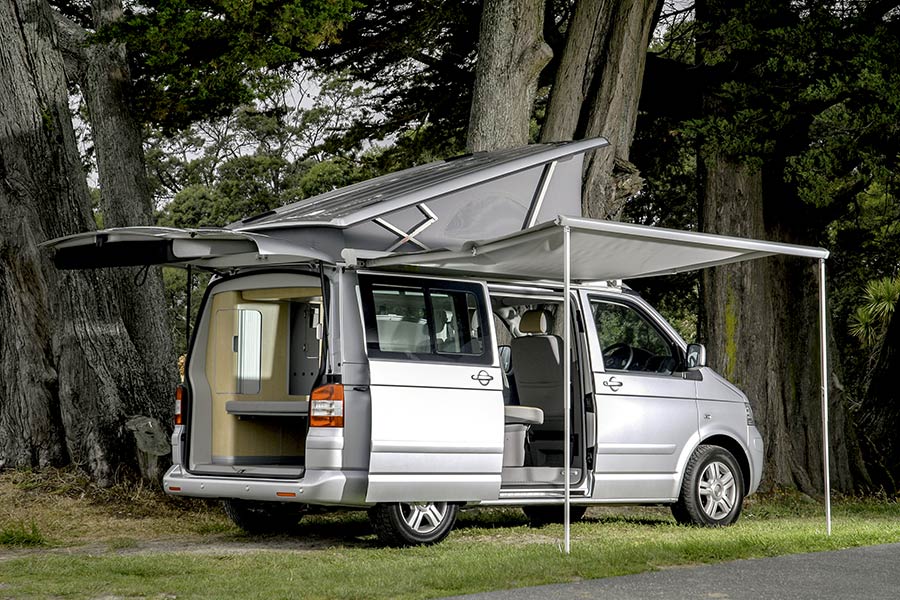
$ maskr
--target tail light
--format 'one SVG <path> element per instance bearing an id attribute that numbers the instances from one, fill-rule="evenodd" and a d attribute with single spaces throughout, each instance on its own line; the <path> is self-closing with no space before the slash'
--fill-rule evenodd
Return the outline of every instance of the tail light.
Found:
<path id="1" fill-rule="evenodd" d="M 344 427 L 344 389 L 342 384 L 329 384 L 317 388 L 312 391 L 309 408 L 310 422 L 310 427 Z"/>
<path id="2" fill-rule="evenodd" d="M 184 385 L 178 384 L 175 391 L 175 402 L 174 423 L 176 426 L 183 425 L 183 406 L 187 396 Z"/>

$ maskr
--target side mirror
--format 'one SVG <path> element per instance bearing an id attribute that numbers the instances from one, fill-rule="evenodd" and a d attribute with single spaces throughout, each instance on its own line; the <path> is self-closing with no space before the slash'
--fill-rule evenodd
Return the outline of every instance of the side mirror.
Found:
<path id="1" fill-rule="evenodd" d="M 687 369 L 695 369 L 707 366 L 706 348 L 703 344 L 693 343 L 688 345 L 687 350 Z"/>
<path id="2" fill-rule="evenodd" d="M 509 374 L 511 370 L 511 363 L 512 359 L 511 352 L 511 347 L 508 345 L 500 345 L 498 348 L 499 351 L 500 365 L 503 372 Z"/>

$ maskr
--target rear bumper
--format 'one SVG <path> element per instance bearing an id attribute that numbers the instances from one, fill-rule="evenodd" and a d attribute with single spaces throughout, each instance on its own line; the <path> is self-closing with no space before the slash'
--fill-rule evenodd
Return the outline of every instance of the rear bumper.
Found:
<path id="1" fill-rule="evenodd" d="M 367 488 L 367 480 L 365 471 L 317 470 L 307 469 L 302 479 L 296 480 L 237 477 L 232 476 L 222 477 L 189 474 L 181 465 L 174 465 L 164 476 L 163 483 L 165 492 L 169 495 L 218 499 L 240 499 L 258 501 L 294 502 L 309 504 L 338 505 L 364 507 Z"/>

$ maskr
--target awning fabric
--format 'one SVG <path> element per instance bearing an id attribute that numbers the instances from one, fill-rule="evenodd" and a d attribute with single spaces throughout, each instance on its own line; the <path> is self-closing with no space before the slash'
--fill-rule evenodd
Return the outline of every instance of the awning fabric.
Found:
<path id="1" fill-rule="evenodd" d="M 489 241 L 468 243 L 461 251 L 432 251 L 389 256 L 366 261 L 368 267 L 409 268 L 418 271 L 452 271 L 479 275 L 489 278 L 543 280 L 561 280 L 564 257 L 563 230 L 569 226 L 571 238 L 571 280 L 576 281 L 604 281 L 672 274 L 774 255 L 786 255 L 818 259 L 828 258 L 828 250 L 819 248 L 589 219 L 561 216 L 554 220 L 523 231 Z"/>
<path id="2" fill-rule="evenodd" d="M 367 267 L 411 270 L 417 272 L 457 273 L 495 279 L 542 280 L 562 282 L 565 296 L 569 295 L 571 282 L 605 281 L 673 274 L 775 255 L 784 255 L 816 259 L 819 264 L 819 317 L 821 382 L 828 381 L 825 273 L 824 261 L 830 252 L 820 248 L 571 217 L 559 216 L 556 220 L 490 241 L 468 243 L 459 251 L 443 250 L 401 254 L 363 260 Z M 826 533 L 831 535 L 831 517 L 828 434 L 828 386 L 821 385 L 821 402 L 823 438 L 823 471 L 825 492 Z M 563 434 L 564 464 L 569 464 L 570 417 L 571 363 L 563 360 L 565 373 L 563 387 L 564 430 Z M 566 478 L 564 494 L 564 552 L 568 555 L 570 548 L 570 481 Z M 564 305 L 564 357 L 571 352 L 571 302 Z"/>

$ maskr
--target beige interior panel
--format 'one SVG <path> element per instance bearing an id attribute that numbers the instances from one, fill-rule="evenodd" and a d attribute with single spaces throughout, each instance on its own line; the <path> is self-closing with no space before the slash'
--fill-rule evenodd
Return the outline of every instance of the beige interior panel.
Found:
<path id="1" fill-rule="evenodd" d="M 212 385 L 212 459 L 234 459 L 238 464 L 241 457 L 298 457 L 304 455 L 306 422 L 302 419 L 287 417 L 242 418 L 226 413 L 225 403 L 232 400 L 281 401 L 286 402 L 308 400 L 308 396 L 292 395 L 288 394 L 288 378 L 290 299 L 309 299 L 321 295 L 321 288 L 293 287 L 224 292 L 213 295 L 211 333 L 208 340 L 207 376 Z M 238 359 L 234 347 L 242 309 L 256 311 L 261 315 L 261 340 L 259 358 L 259 380 L 258 393 L 238 393 Z"/>
<path id="2" fill-rule="evenodd" d="M 285 288 L 275 288 L 244 290 L 241 294 L 244 300 L 250 302 L 255 301 L 304 300 L 321 295 L 321 288 L 317 287 L 287 287 Z"/>

